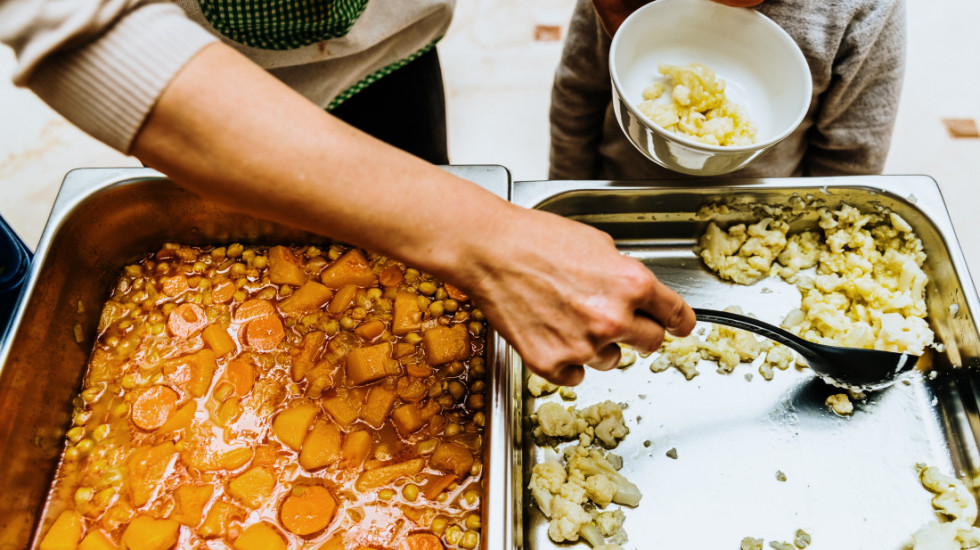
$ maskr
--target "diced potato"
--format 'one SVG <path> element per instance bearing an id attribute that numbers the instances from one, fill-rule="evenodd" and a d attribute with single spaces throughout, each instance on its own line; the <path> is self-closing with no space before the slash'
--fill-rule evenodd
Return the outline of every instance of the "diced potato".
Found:
<path id="1" fill-rule="evenodd" d="M 317 550 L 345 550 L 345 547 L 342 535 L 338 534 L 333 536 L 320 546 Z"/>
<path id="2" fill-rule="evenodd" d="M 357 480 L 355 484 L 355 488 L 360 491 L 364 491 L 383 486 L 393 482 L 401 478 L 417 475 L 423 469 L 425 462 L 421 457 L 403 462 L 377 468 L 363 473 Z"/>
<path id="3" fill-rule="evenodd" d="M 286 284 L 299 287 L 305 283 L 307 279 L 305 272 L 299 261 L 289 249 L 283 246 L 275 246 L 270 248 L 268 253 L 269 275 L 270 280 L 276 284 Z"/>
<path id="4" fill-rule="evenodd" d="M 406 357 L 415 353 L 417 348 L 416 345 L 406 342 L 399 342 L 395 344 L 394 351 L 394 358 L 399 359 Z"/>
<path id="5" fill-rule="evenodd" d="M 421 326 L 422 312 L 418 303 L 418 296 L 413 292 L 398 292 L 395 296 L 394 302 L 392 324 L 392 333 L 401 336 L 418 330 Z"/>
<path id="6" fill-rule="evenodd" d="M 228 493 L 241 501 L 251 508 L 257 508 L 271 497 L 276 483 L 275 476 L 269 469 L 262 467 L 252 467 L 241 474 L 231 479 L 228 484 Z"/>
<path id="7" fill-rule="evenodd" d="M 340 458 L 341 442 L 341 433 L 337 424 L 322 419 L 315 422 L 312 429 L 303 443 L 299 458 L 300 465 L 307 470 L 314 470 L 336 462 Z"/>
<path id="8" fill-rule="evenodd" d="M 75 550 L 77 547 L 81 538 L 83 529 L 82 517 L 78 514 L 71 510 L 66 510 L 62 512 L 51 526 L 39 546 L 40 550 Z"/>
<path id="9" fill-rule="evenodd" d="M 273 432 L 280 441 L 295 451 L 299 450 L 319 410 L 314 402 L 303 399 L 294 401 L 275 417 L 272 427 Z"/>
<path id="10" fill-rule="evenodd" d="M 364 430 L 359 430 L 348 433 L 346 437 L 341 452 L 341 457 L 340 468 L 345 469 L 359 468 L 369 454 L 372 443 L 372 437 L 370 433 Z"/>
<path id="11" fill-rule="evenodd" d="M 236 397 L 243 397 L 251 391 L 255 382 L 255 368 L 249 363 L 242 360 L 232 360 L 226 366 L 222 378 L 222 382 L 230 384 Z"/>
<path id="12" fill-rule="evenodd" d="M 195 397 L 202 397 L 207 393 L 210 387 L 214 373 L 217 367 L 217 361 L 215 353 L 210 349 L 203 349 L 195 353 L 176 358 L 164 366 L 164 371 L 172 384 L 183 389 Z"/>
<path id="13" fill-rule="evenodd" d="M 236 350 L 237 346 L 227 330 L 215 324 L 210 324 L 202 333 L 202 337 L 206 345 L 208 345 L 217 357 L 221 357 Z"/>
<path id="14" fill-rule="evenodd" d="M 321 282 L 329 288 L 336 289 L 348 284 L 353 284 L 360 287 L 374 286 L 377 282 L 377 278 L 364 256 L 358 249 L 351 249 L 327 267 L 321 276 Z"/>
<path id="15" fill-rule="evenodd" d="M 237 469 L 250 461 L 254 455 L 253 449 L 246 447 L 233 449 L 222 454 L 218 460 L 218 465 L 220 469 L 231 470 Z"/>
<path id="16" fill-rule="evenodd" d="M 391 418 L 394 425 L 399 434 L 404 437 L 414 432 L 423 426 L 425 422 L 422 418 L 418 407 L 414 404 L 410 403 L 406 403 L 394 409 L 391 414 Z"/>
<path id="17" fill-rule="evenodd" d="M 435 366 L 454 361 L 462 361 L 468 359 L 471 353 L 469 333 L 464 325 L 458 324 L 451 327 L 438 325 L 425 331 L 423 335 L 423 345 L 428 363 Z"/>
<path id="18" fill-rule="evenodd" d="M 176 521 L 168 519 L 155 519 L 149 516 L 140 515 L 133 519 L 123 532 L 122 539 L 124 546 L 130 549 L 151 550 L 169 550 L 177 543 L 180 524 Z"/>
<path id="19" fill-rule="evenodd" d="M 249 526 L 244 529 L 239 537 L 234 541 L 233 546 L 236 550 L 286 550 L 287 546 L 283 536 L 273 527 L 267 523 L 261 522 Z"/>
<path id="20" fill-rule="evenodd" d="M 392 407 L 397 399 L 397 395 L 394 390 L 380 386 L 375 386 L 370 389 L 364 405 L 361 410 L 360 417 L 363 420 L 369 425 L 377 429 L 381 427 L 387 419 Z"/>
<path id="21" fill-rule="evenodd" d="M 101 531 L 97 530 L 91 530 L 86 535 L 78 546 L 78 550 L 117 550 L 117 547 L 107 535 Z"/>
<path id="22" fill-rule="evenodd" d="M 213 493 L 213 487 L 210 485 L 200 485 L 198 486 L 182 486 L 178 487 L 175 493 L 175 498 L 176 508 L 173 513 L 172 518 L 179 523 L 193 528 L 202 522 L 204 509 L 209 501 Z"/>
<path id="23" fill-rule="evenodd" d="M 268 300 L 257 298 L 246 301 L 236 308 L 233 317 L 236 322 L 245 322 L 259 318 L 276 315 L 275 308 Z"/>
<path id="24" fill-rule="evenodd" d="M 360 408 L 360 403 L 356 408 L 352 406 L 350 400 L 342 398 L 338 396 L 327 398 L 322 401 L 324 408 L 327 412 L 340 426 L 347 427 L 359 418 Z"/>
<path id="25" fill-rule="evenodd" d="M 171 414 L 167 420 L 156 432 L 164 434 L 184 429 L 191 425 L 196 415 L 197 405 L 197 401 L 188 401 Z"/>
<path id="26" fill-rule="evenodd" d="M 173 441 L 168 441 L 152 447 L 145 446 L 136 448 L 127 462 L 127 479 L 129 486 L 130 499 L 134 507 L 141 507 L 151 500 L 162 485 L 163 480 L 168 476 L 177 458 L 175 447 Z"/>
<path id="27" fill-rule="evenodd" d="M 203 538 L 211 538 L 224 535 L 227 531 L 232 520 L 236 519 L 240 519 L 245 516 L 238 507 L 226 501 L 220 500 L 213 504 L 207 513 L 204 521 L 196 532 Z"/>
<path id="28" fill-rule="evenodd" d="M 453 443 L 443 442 L 437 446 L 430 459 L 430 466 L 444 472 L 452 473 L 461 478 L 469 474 L 471 468 L 474 460 L 470 451 L 464 447 Z"/>
<path id="29" fill-rule="evenodd" d="M 333 296 L 333 291 L 322 284 L 314 281 L 307 281 L 291 295 L 279 303 L 278 307 L 281 312 L 286 315 L 298 315 L 311 313 L 317 311 L 330 301 Z"/>
<path id="30" fill-rule="evenodd" d="M 389 362 L 392 362 L 392 345 L 388 341 L 379 344 L 363 348 L 354 349 L 347 354 L 346 364 L 347 378 L 355 385 L 360 385 L 372 382 L 385 377 L 389 374 Z"/>
<path id="31" fill-rule="evenodd" d="M 298 354 L 292 358 L 291 371 L 292 380 L 300 382 L 314 366 L 317 358 L 324 346 L 327 340 L 325 332 L 319 331 L 311 331 L 304 336 L 300 345 L 300 350 Z"/>

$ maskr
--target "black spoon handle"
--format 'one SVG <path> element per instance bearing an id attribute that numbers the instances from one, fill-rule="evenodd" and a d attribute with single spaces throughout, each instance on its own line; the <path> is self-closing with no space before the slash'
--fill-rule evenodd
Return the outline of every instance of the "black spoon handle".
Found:
<path id="1" fill-rule="evenodd" d="M 700 308 L 694 308 L 697 320 L 734 327 L 752 332 L 783 344 L 795 350 L 805 357 L 810 356 L 813 352 L 813 344 L 783 329 L 747 316 L 716 310 Z"/>

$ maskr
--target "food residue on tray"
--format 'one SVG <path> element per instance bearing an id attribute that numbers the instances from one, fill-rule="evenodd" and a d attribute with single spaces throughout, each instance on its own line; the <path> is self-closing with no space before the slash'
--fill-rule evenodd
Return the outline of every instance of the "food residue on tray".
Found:
<path id="1" fill-rule="evenodd" d="M 854 406 L 846 393 L 837 393 L 827 397 L 824 404 L 833 412 L 839 416 L 851 416 L 854 410 Z"/>
<path id="2" fill-rule="evenodd" d="M 802 529 L 798 529 L 795 534 L 792 542 L 776 541 L 770 541 L 769 546 L 774 550 L 802 550 L 808 547 L 811 542 L 811 538 L 809 534 Z M 763 550 L 765 541 L 763 538 L 745 537 L 740 544 L 740 550 Z"/>
<path id="3" fill-rule="evenodd" d="M 662 96 L 669 90 L 660 82 L 653 83 L 643 91 L 643 100 L 638 106 L 640 112 L 664 129 L 706 144 L 723 146 L 748 145 L 754 143 L 757 130 L 756 126 L 747 116 L 743 107 L 732 102 L 725 95 L 725 80 L 717 78 L 713 70 L 700 63 L 691 63 L 685 66 L 661 64 L 658 71 L 670 85 L 668 101 L 661 101 Z"/>
<path id="4" fill-rule="evenodd" d="M 980 547 L 980 528 L 975 526 L 978 512 L 977 502 L 972 492 L 963 481 L 942 473 L 937 467 L 917 463 L 916 467 L 923 487 L 934 494 L 932 504 L 938 517 L 922 527 L 912 535 L 912 541 L 905 547 L 910 550 L 958 550 Z"/>
<path id="5" fill-rule="evenodd" d="M 323 550 L 361 547 L 474 549 L 480 544 L 485 377 L 483 316 L 461 292 L 401 263 L 336 244 L 328 248 L 232 246 L 200 248 L 172 245 L 125 268 L 102 312 L 99 329 L 42 529 L 41 548 L 115 548 L 227 547 L 269 550 L 315 546 Z"/>

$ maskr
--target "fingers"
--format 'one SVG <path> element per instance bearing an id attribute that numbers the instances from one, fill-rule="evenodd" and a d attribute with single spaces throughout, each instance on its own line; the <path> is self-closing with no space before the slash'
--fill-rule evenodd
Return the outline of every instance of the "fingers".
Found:
<path id="1" fill-rule="evenodd" d="M 693 310 L 680 295 L 659 281 L 655 279 L 651 290 L 645 294 L 639 305 L 641 312 L 648 315 L 670 333 L 676 336 L 686 336 L 694 329 L 696 322 L 696 317 Z"/>
<path id="2" fill-rule="evenodd" d="M 618 366 L 621 356 L 621 350 L 617 344 L 613 343 L 604 346 L 597 350 L 596 355 L 593 359 L 587 362 L 588 366 L 597 370 L 604 371 L 612 370 Z"/>
<path id="3" fill-rule="evenodd" d="M 581 383 L 585 376 L 584 367 L 581 365 L 573 365 L 560 366 L 557 370 L 549 372 L 539 372 L 539 374 L 550 382 L 556 384 L 563 386 L 575 386 Z"/>

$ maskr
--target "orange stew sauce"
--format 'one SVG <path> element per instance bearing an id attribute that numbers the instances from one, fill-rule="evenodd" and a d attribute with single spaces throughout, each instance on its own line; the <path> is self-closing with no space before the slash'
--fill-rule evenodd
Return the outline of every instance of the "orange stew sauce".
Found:
<path id="1" fill-rule="evenodd" d="M 233 548 L 238 550 L 317 549 L 434 550 L 480 546 L 485 374 L 485 319 L 462 292 L 400 263 L 345 246 L 248 248 L 236 243 L 216 249 L 169 245 L 138 263 L 127 266 L 102 311 L 98 336 L 76 407 L 41 533 L 41 549 L 108 549 Z"/>

